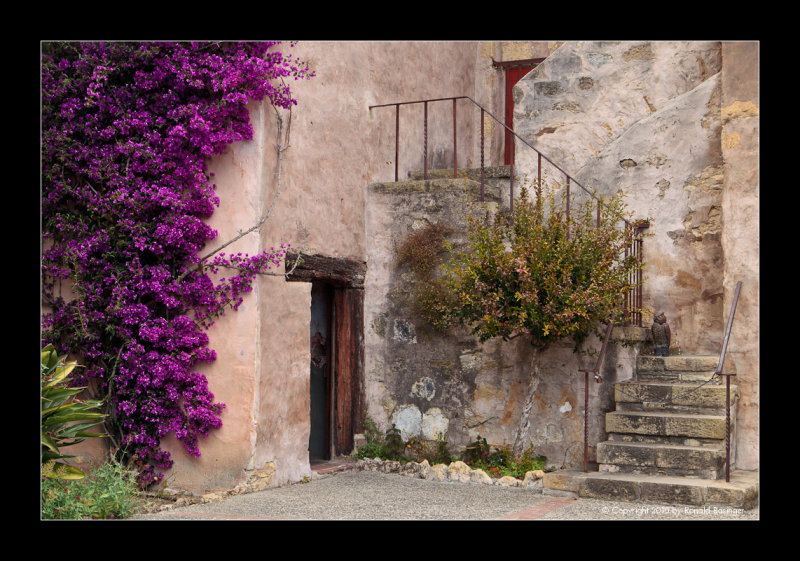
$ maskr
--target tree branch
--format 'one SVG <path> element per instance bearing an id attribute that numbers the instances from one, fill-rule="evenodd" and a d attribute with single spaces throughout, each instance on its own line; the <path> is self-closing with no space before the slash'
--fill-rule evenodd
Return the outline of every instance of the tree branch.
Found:
<path id="1" fill-rule="evenodd" d="M 280 114 L 277 107 L 273 104 L 272 106 L 275 111 L 277 121 L 276 148 L 277 157 L 276 168 L 276 188 L 271 202 L 269 207 L 254 225 L 244 231 L 240 231 L 237 235 L 200 258 L 196 266 L 185 271 L 176 279 L 176 282 L 180 282 L 191 272 L 195 270 L 202 270 L 205 265 L 205 261 L 226 247 L 234 243 L 248 234 L 259 229 L 270 217 L 282 188 L 282 167 L 283 153 L 290 147 L 289 142 L 292 112 L 290 108 L 285 136 L 286 140 L 285 145 L 283 141 L 283 119 Z"/>

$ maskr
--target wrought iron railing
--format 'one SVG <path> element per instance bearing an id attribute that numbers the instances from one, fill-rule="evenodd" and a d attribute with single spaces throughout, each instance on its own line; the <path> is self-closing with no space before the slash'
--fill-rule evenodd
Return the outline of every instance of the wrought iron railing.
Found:
<path id="1" fill-rule="evenodd" d="M 591 191 L 584 187 L 565 171 L 491 113 L 468 96 L 449 97 L 383 104 L 369 106 L 370 110 L 378 108 L 395 107 L 395 141 L 394 180 L 399 181 L 400 115 L 400 106 L 423 104 L 423 179 L 428 180 L 428 110 L 429 104 L 448 101 L 452 103 L 453 125 L 453 178 L 458 177 L 458 153 L 457 100 L 466 100 L 480 111 L 480 199 L 482 203 L 485 198 L 486 170 L 485 157 L 485 119 L 487 115 L 504 128 L 507 134 L 518 140 L 525 146 L 534 151 L 537 157 L 537 184 L 541 186 L 543 162 L 551 166 L 565 177 L 566 219 L 570 217 L 570 189 L 576 186 L 597 203 L 597 221 L 600 222 L 602 201 Z M 632 222 L 620 216 L 629 234 L 630 243 L 625 251 L 625 259 L 632 257 L 638 260 L 640 266 L 629 277 L 630 290 L 623 296 L 621 304 L 623 315 L 622 325 L 642 326 L 643 289 L 644 279 L 641 266 L 643 262 L 643 247 L 642 232 L 650 226 L 647 221 Z M 515 142 L 512 141 L 509 189 L 510 210 L 513 215 Z"/>
<path id="2" fill-rule="evenodd" d="M 718 365 L 714 372 L 715 375 L 724 376 L 726 383 L 726 436 L 725 440 L 726 456 L 726 482 L 730 482 L 730 439 L 731 435 L 730 418 L 730 409 L 731 405 L 730 392 L 730 377 L 735 375 L 735 373 L 726 373 L 722 372 L 734 317 L 741 289 L 742 282 L 738 281 L 736 287 L 734 297 L 729 315 L 719 360 Z"/>

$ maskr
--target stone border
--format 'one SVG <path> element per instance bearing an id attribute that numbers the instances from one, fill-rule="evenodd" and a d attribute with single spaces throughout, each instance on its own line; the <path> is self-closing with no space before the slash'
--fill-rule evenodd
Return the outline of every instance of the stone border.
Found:
<path id="1" fill-rule="evenodd" d="M 481 469 L 472 469 L 462 461 L 455 461 L 448 465 L 442 464 L 430 465 L 428 461 L 424 460 L 420 463 L 414 462 L 402 463 L 397 461 L 375 459 L 358 460 L 356 468 L 365 471 L 376 471 L 384 473 L 395 473 L 399 475 L 436 481 L 495 485 L 505 487 L 519 487 L 542 493 L 544 472 L 543 470 L 528 471 L 522 481 L 510 476 L 493 479 Z"/>
<path id="2" fill-rule="evenodd" d="M 443 482 L 466 483 L 492 485 L 510 488 L 515 487 L 523 488 L 536 493 L 542 493 L 544 470 L 527 471 L 523 480 L 508 476 L 493 479 L 481 469 L 472 469 L 462 461 L 455 461 L 448 465 L 441 464 L 430 465 L 428 461 L 402 463 L 398 461 L 376 459 L 360 460 L 352 465 L 352 469 L 363 471 L 373 471 Z M 174 509 L 173 508 L 219 501 L 231 496 L 250 493 L 267 489 L 274 474 L 274 465 L 271 461 L 265 468 L 250 473 L 247 482 L 238 485 L 233 489 L 208 493 L 200 495 L 175 489 L 165 488 L 157 493 L 144 493 L 151 499 L 158 499 L 169 504 L 154 504 L 142 511 L 148 513 Z M 340 472 L 333 472 L 329 474 L 319 475 L 313 473 L 311 477 L 296 483 L 300 483 L 334 475 Z"/>

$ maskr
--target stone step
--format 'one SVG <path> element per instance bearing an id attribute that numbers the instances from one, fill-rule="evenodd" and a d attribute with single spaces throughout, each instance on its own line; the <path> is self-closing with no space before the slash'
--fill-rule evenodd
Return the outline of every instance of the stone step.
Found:
<path id="1" fill-rule="evenodd" d="M 664 357 L 658 356 L 638 355 L 636 380 L 645 380 L 687 382 L 700 382 L 710 379 L 718 364 L 718 357 L 703 355 L 677 355 Z"/>
<path id="2" fill-rule="evenodd" d="M 484 166 L 484 179 L 510 179 L 510 166 Z M 458 168 L 455 175 L 460 178 L 468 178 L 476 181 L 480 181 L 481 175 L 481 168 Z M 428 179 L 453 178 L 453 168 L 431 169 L 427 169 L 427 175 Z M 409 172 L 409 179 L 416 180 L 422 180 L 425 176 L 424 170 L 413 170 Z"/>
<path id="3" fill-rule="evenodd" d="M 563 496 L 571 496 L 615 501 L 644 502 L 695 507 L 723 507 L 749 510 L 758 506 L 759 479 L 757 471 L 746 471 L 736 470 L 730 473 L 730 481 L 683 477 L 626 473 L 580 472 L 563 470 L 544 474 L 543 482 L 543 494 Z"/>
<path id="4" fill-rule="evenodd" d="M 705 439 L 724 439 L 726 435 L 726 420 L 724 415 L 713 415 L 669 412 L 668 411 L 614 411 L 606 414 L 606 433 L 637 434 L 667 436 L 671 437 L 675 436 Z"/>
<path id="5" fill-rule="evenodd" d="M 645 442 L 606 441 L 598 444 L 596 449 L 597 459 L 601 471 L 610 472 L 622 472 L 699 477 L 714 479 L 724 476 L 725 452 L 723 445 L 705 446 L 693 446 Z"/>
<path id="6" fill-rule="evenodd" d="M 635 408 L 664 408 L 678 411 L 717 412 L 723 415 L 726 407 L 726 387 L 715 380 L 709 383 L 699 382 L 673 382 L 632 380 L 615 383 L 615 397 L 618 410 L 631 410 Z M 740 394 L 737 385 L 731 385 L 730 392 L 730 406 L 734 407 Z"/>

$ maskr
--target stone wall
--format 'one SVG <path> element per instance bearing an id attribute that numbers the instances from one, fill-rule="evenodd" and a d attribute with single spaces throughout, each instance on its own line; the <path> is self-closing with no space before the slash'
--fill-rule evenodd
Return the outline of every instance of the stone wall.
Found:
<path id="1" fill-rule="evenodd" d="M 516 86 L 515 128 L 532 145 L 560 165 L 581 184 L 604 195 L 624 191 L 635 216 L 653 218 L 644 247 L 646 266 L 645 307 L 655 312 L 665 312 L 672 330 L 673 353 L 716 354 L 720 350 L 736 283 L 743 280 L 743 290 L 730 343 L 725 371 L 735 371 L 743 394 L 738 408 L 737 466 L 750 470 L 758 466 L 758 294 L 759 290 L 758 191 L 758 43 L 752 42 L 567 42 Z M 519 173 L 534 177 L 539 168 L 529 149 L 517 148 Z M 543 165 L 546 176 L 560 180 L 559 172 Z"/>
<path id="2" fill-rule="evenodd" d="M 570 339 L 536 352 L 523 336 L 507 342 L 491 340 L 482 344 L 463 327 L 441 332 L 413 312 L 413 291 L 416 281 L 407 264 L 398 264 L 397 249 L 411 233 L 421 231 L 429 225 L 444 224 L 453 228 L 447 239 L 458 249 L 466 242 L 466 215 L 472 212 L 497 211 L 500 199 L 499 192 L 487 191 L 487 203 L 477 203 L 479 184 L 461 178 L 370 185 L 367 206 L 367 227 L 369 247 L 365 310 L 368 415 L 384 430 L 394 423 L 405 438 L 433 439 L 438 435 L 446 435 L 450 452 L 458 453 L 481 435 L 493 447 L 513 446 L 520 437 L 523 449 L 532 444 L 536 454 L 545 455 L 552 466 L 583 467 L 584 377 L 578 370 L 593 365 L 596 357 L 574 353 L 574 344 Z M 613 409 L 612 382 L 632 378 L 636 345 L 620 345 L 621 329 L 609 349 L 602 371 L 606 379 L 601 385 L 590 380 L 590 459 L 594 458 L 594 444 L 605 439 L 604 413 Z M 594 335 L 581 348 L 587 351 L 598 351 L 602 341 Z"/>
<path id="3" fill-rule="evenodd" d="M 674 350 L 686 353 L 719 352 L 722 330 L 723 276 L 721 234 L 722 158 L 720 147 L 720 45 L 716 42 L 567 42 L 516 86 L 515 127 L 519 134 L 589 190 L 605 196 L 622 191 L 635 218 L 652 218 L 644 248 L 646 267 L 645 307 L 656 313 L 665 312 L 672 329 Z M 538 169 L 533 150 L 517 148 L 519 174 L 535 177 Z M 562 175 L 545 167 L 544 176 L 563 182 Z M 573 185 L 572 193 L 581 192 Z"/>
<path id="4" fill-rule="evenodd" d="M 723 156 L 722 239 L 724 258 L 724 309 L 726 318 L 732 304 L 736 282 L 742 281 L 742 289 L 735 316 L 725 370 L 738 373 L 733 380 L 742 389 L 737 418 L 738 442 L 736 465 L 745 470 L 758 468 L 759 448 L 759 321 L 760 317 L 759 294 L 760 289 L 759 274 L 759 187 L 759 44 L 752 42 L 725 42 L 722 46 L 722 152 Z"/>

